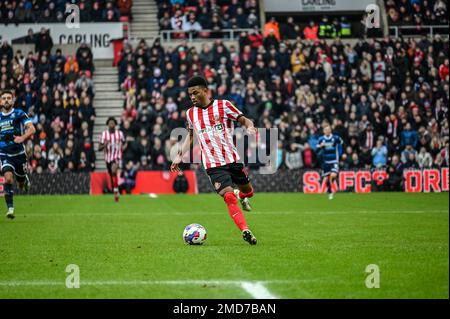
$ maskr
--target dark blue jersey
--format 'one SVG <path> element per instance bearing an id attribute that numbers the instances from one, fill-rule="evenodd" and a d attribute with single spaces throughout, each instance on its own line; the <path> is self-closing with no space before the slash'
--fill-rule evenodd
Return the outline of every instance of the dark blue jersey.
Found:
<path id="1" fill-rule="evenodd" d="M 31 122 L 26 113 L 19 109 L 13 109 L 7 113 L 0 113 L 0 155 L 7 156 L 15 156 L 20 155 L 25 153 L 25 149 L 23 144 L 18 144 L 14 142 L 14 136 L 19 136 L 23 134 L 25 125 Z"/>
<path id="2" fill-rule="evenodd" d="M 328 137 L 324 135 L 320 137 L 318 141 L 318 145 L 319 145 L 324 142 L 325 146 L 324 147 L 320 149 L 322 160 L 324 163 L 329 164 L 339 163 L 340 153 L 341 153 L 343 141 L 342 140 L 339 136 L 333 134 Z"/>

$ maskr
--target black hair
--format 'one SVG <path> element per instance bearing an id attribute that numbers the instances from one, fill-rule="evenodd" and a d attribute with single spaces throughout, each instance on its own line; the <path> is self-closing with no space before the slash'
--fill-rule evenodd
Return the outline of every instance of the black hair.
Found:
<path id="1" fill-rule="evenodd" d="M 108 125 L 110 121 L 112 121 L 116 124 L 114 125 L 118 125 L 118 124 L 117 120 L 113 117 L 109 117 L 106 122 L 106 125 Z"/>
<path id="2" fill-rule="evenodd" d="M 202 86 L 206 88 L 207 88 L 208 84 L 205 78 L 204 78 L 200 76 L 193 76 L 188 80 L 187 85 L 188 88 L 198 86 Z"/>
<path id="3" fill-rule="evenodd" d="M 14 91 L 9 89 L 5 89 L 0 91 L 0 96 L 3 96 L 5 94 L 11 94 L 14 98 Z"/>

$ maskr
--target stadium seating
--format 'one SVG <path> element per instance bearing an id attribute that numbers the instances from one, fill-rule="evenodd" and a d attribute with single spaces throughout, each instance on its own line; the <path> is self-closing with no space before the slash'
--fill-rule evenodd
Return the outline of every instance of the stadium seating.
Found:
<path id="1" fill-rule="evenodd" d="M 123 50 L 119 70 L 120 85 L 126 98 L 123 125 L 130 143 L 126 153 L 128 159 L 138 161 L 146 157 L 150 161 L 157 160 L 150 154 L 155 140 L 159 151 L 161 142 L 166 146 L 165 156 L 172 142 L 168 138 L 169 129 L 184 125 L 185 111 L 190 104 L 186 92 L 186 79 L 195 74 L 201 74 L 207 78 L 214 96 L 231 100 L 260 127 L 278 127 L 280 131 L 279 168 L 318 167 L 315 146 L 321 123 L 331 121 L 335 132 L 344 138 L 345 146 L 341 165 L 345 168 L 374 168 L 396 165 L 399 157 L 404 167 L 439 167 L 448 165 L 448 57 L 448 41 L 440 38 L 416 40 L 392 39 L 358 41 L 355 45 L 343 44 L 339 39 L 332 42 L 299 40 L 295 42 L 280 41 L 275 37 L 269 41 L 261 36 L 243 33 L 238 46 L 227 48 L 218 40 L 211 46 L 205 43 L 200 51 L 184 43 L 173 49 L 164 50 L 157 40 L 151 47 L 143 41 L 134 49 L 129 45 Z M 405 150 L 411 149 L 412 155 L 405 156 Z"/>
<path id="2" fill-rule="evenodd" d="M 431 25 L 448 25 L 448 2 L 441 0 L 402 0 L 398 1 L 390 0 L 385 1 L 386 10 L 390 24 L 399 25 L 414 25 L 418 26 Z"/>
<path id="3" fill-rule="evenodd" d="M 94 84 L 91 79 L 94 70 L 92 52 L 85 44 L 81 45 L 74 55 L 64 56 L 58 48 L 54 54 L 49 54 L 46 49 L 39 53 L 31 52 L 26 53 L 18 50 L 14 56 L 11 46 L 4 42 L 0 49 L 0 89 L 11 88 L 15 89 L 16 95 L 16 107 L 20 108 L 27 112 L 36 128 L 36 133 L 33 139 L 29 140 L 26 145 L 30 161 L 29 170 L 33 173 L 71 171 L 90 171 L 94 170 L 95 155 L 93 149 L 92 130 L 95 117 L 95 111 L 92 104 L 95 93 Z"/>
<path id="4" fill-rule="evenodd" d="M 255 0 L 245 1 L 244 4 L 237 0 L 224 1 L 226 0 L 212 2 L 203 0 L 199 1 L 195 0 L 157 0 L 159 25 L 161 30 L 186 31 L 174 34 L 174 38 L 185 38 L 188 36 L 186 32 L 190 31 L 194 37 L 198 36 L 202 38 L 215 37 L 222 37 L 226 35 L 216 31 L 227 29 L 243 29 L 256 27 L 260 25 L 259 8 L 259 2 Z M 203 30 L 212 30 L 212 32 L 208 31 Z"/>
<path id="5" fill-rule="evenodd" d="M 66 18 L 65 15 L 66 7 L 74 2 L 67 0 L 43 1 L 19 0 L 7 0 L 0 2 L 0 21 L 5 24 L 34 23 L 65 22 Z M 112 0 L 98 0 L 92 1 L 82 0 L 77 2 L 80 10 L 80 22 L 118 22 L 121 15 L 129 15 L 130 9 L 129 4 L 130 0 L 122 0 L 118 1 Z"/>
<path id="6" fill-rule="evenodd" d="M 238 45 L 226 45 L 220 40 L 205 42 L 199 49 L 185 41 L 172 48 L 163 47 L 158 38 L 153 44 L 142 41 L 137 45 L 125 43 L 117 64 L 119 85 L 123 95 L 124 107 L 121 122 L 127 141 L 124 155 L 125 163 L 132 161 L 139 164 L 142 169 L 168 169 L 170 147 L 175 143 L 168 138 L 172 128 L 185 127 L 185 112 L 190 105 L 186 92 L 186 80 L 199 73 L 207 78 L 214 97 L 231 100 L 260 127 L 278 127 L 280 134 L 277 168 L 292 169 L 318 167 L 316 141 L 323 121 L 332 122 L 334 131 L 345 140 L 341 165 L 345 169 L 389 167 L 393 165 L 422 168 L 448 166 L 448 40 L 440 37 L 416 39 L 396 38 L 377 40 L 371 39 L 348 42 L 338 39 L 326 42 L 320 36 L 321 20 L 310 25 L 311 30 L 290 28 L 291 20 L 287 18 L 285 23 L 270 19 L 263 28 L 240 33 Z M 95 113 L 92 103 L 95 93 L 92 77 L 95 71 L 92 52 L 82 45 L 74 55 L 64 56 L 59 52 L 49 56 L 53 43 L 44 31 L 28 40 L 35 45 L 35 51 L 26 55 L 19 51 L 15 56 L 7 44 L 0 46 L 0 88 L 13 87 L 17 89 L 17 105 L 27 111 L 39 130 L 27 146 L 32 155 L 30 159 L 32 171 L 93 170 L 95 161 L 92 138 Z M 181 12 L 181 17 L 193 18 L 205 29 L 210 29 L 215 16 L 229 21 L 218 28 L 248 28 L 260 23 L 259 16 L 250 24 L 249 17 L 259 10 L 257 1 L 247 1 L 241 19 L 233 18 L 241 14 L 235 1 L 216 1 L 214 6 L 196 6 L 197 1 L 179 1 L 157 0 L 161 29 L 172 28 L 169 21 Z M 408 1 L 394 2 L 387 0 L 386 10 L 418 10 L 427 16 L 427 8 L 438 17 L 447 10 L 441 1 Z M 102 10 L 112 10 L 117 17 L 129 14 L 129 6 L 113 1 L 95 1 L 86 10 L 93 10 L 98 4 Z M 28 1 L 4 1 L 0 6 L 2 16 L 13 10 L 16 15 L 12 22 L 23 21 L 17 10 L 23 4 L 28 7 Z M 54 1 L 56 13 L 67 1 Z M 45 16 L 46 6 L 40 6 L 31 19 L 35 19 L 41 10 Z M 422 23 L 436 23 L 425 19 Z M 91 17 L 97 17 L 103 19 L 91 12 Z M 396 21 L 403 25 L 408 21 Z"/>

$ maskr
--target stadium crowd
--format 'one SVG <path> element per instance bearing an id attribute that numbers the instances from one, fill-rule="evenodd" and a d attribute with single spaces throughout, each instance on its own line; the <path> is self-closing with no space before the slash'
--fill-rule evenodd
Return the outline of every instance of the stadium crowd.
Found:
<path id="1" fill-rule="evenodd" d="M 316 146 L 322 123 L 331 122 L 334 132 L 344 139 L 341 166 L 346 169 L 373 168 L 385 168 L 399 175 L 403 169 L 449 166 L 448 139 L 448 94 L 449 90 L 448 41 L 437 36 L 431 40 L 425 37 L 418 41 L 407 39 L 360 40 L 354 45 L 344 44 L 338 39 L 327 43 L 323 40 L 280 41 L 273 33 L 265 37 L 257 34 L 242 34 L 239 47 L 231 46 L 227 48 L 219 39 L 212 44 L 204 43 L 200 51 L 188 46 L 187 42 L 174 48 L 164 49 L 158 40 L 150 47 L 142 40 L 136 48 L 125 44 L 119 68 L 119 78 L 125 98 L 122 125 L 128 143 L 124 154 L 126 161 L 142 162 L 143 167 L 166 170 L 170 147 L 175 142 L 168 137 L 173 128 L 185 126 L 185 112 L 191 104 L 185 90 L 188 77 L 199 74 L 207 79 L 213 96 L 218 99 L 229 99 L 261 128 L 278 127 L 280 138 L 277 167 L 290 169 L 319 167 Z"/>
<path id="2" fill-rule="evenodd" d="M 161 30 L 189 31 L 201 37 L 221 37 L 220 30 L 227 29 L 233 29 L 252 28 L 260 25 L 259 8 L 258 0 L 248 0 L 244 1 L 234 0 L 217 0 L 213 1 L 199 0 L 157 0 L 159 25 Z M 180 38 L 186 37 L 186 33 L 179 33 L 174 36 Z M 212 30 L 212 33 L 208 32 L 203 32 L 203 30 Z"/>
<path id="3" fill-rule="evenodd" d="M 74 2 L 70 0 L 5 0 L 0 2 L 0 20 L 2 24 L 37 23 L 60 22 L 64 22 L 67 16 L 66 12 L 66 8 Z M 118 22 L 121 16 L 130 16 L 131 12 L 132 0 L 80 0 L 75 2 L 79 8 L 81 22 Z"/>
<path id="4" fill-rule="evenodd" d="M 414 25 L 418 26 L 429 25 L 448 25 L 448 1 L 444 0 L 386 0 L 385 5 L 389 24 L 398 25 Z"/>
<path id="5" fill-rule="evenodd" d="M 6 41 L 0 46 L 0 90 L 7 89 L 14 89 L 16 96 L 15 107 L 22 109 L 27 113 L 36 128 L 36 133 L 34 137 L 26 142 L 26 149 L 29 159 L 29 165 L 28 170 L 32 173 L 71 171 L 93 171 L 95 163 L 95 155 L 93 147 L 92 136 L 95 113 L 92 103 L 95 93 L 94 83 L 91 78 L 94 71 L 92 51 L 86 44 L 81 44 L 74 55 L 65 56 L 58 48 L 54 54 L 49 54 L 51 47 L 37 45 L 38 51 L 25 54 L 18 49 L 15 55 L 12 48 Z M 53 43 L 49 34 L 50 40 L 48 44 Z M 43 29 L 42 35 L 47 31 Z"/>

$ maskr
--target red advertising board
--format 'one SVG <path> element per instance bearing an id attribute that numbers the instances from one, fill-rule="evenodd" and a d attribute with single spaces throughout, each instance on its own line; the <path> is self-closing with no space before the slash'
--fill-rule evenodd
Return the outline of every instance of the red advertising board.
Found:
<path id="1" fill-rule="evenodd" d="M 444 168 L 440 169 L 410 170 L 404 172 L 404 180 L 405 192 L 442 192 L 449 191 L 449 168 Z M 368 193 L 372 191 L 371 186 L 372 182 L 380 184 L 387 178 L 387 172 L 378 170 L 376 171 L 341 171 L 333 186 L 333 190 L 345 191 L 351 189 L 358 193 Z M 319 172 L 315 171 L 308 171 L 303 173 L 303 192 L 308 194 L 321 193 L 326 192 L 326 180 L 321 179 Z"/>
<path id="2" fill-rule="evenodd" d="M 132 194 L 154 193 L 157 194 L 174 194 L 173 185 L 174 181 L 178 174 L 165 171 L 143 171 L 138 173 L 136 179 L 136 187 L 132 190 Z M 91 181 L 90 193 L 93 195 L 102 195 L 105 188 L 111 188 L 111 184 L 109 176 L 107 172 L 93 172 L 90 177 Z M 195 171 L 183 171 L 187 179 L 189 186 L 187 193 L 194 194 L 198 193 L 196 179 Z"/>

